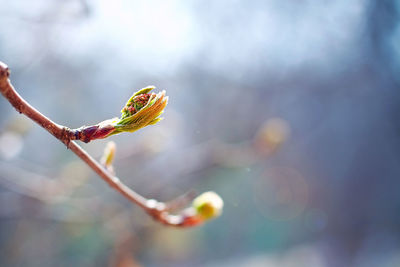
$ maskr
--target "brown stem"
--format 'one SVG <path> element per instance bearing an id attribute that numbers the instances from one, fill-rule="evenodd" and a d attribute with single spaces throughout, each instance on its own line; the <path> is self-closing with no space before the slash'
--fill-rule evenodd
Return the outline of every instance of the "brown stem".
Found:
<path id="1" fill-rule="evenodd" d="M 152 199 L 147 199 L 137 193 L 121 182 L 118 177 L 114 176 L 109 172 L 99 163 L 88 154 L 85 150 L 72 140 L 80 139 L 82 138 L 76 138 L 76 131 L 55 123 L 35 109 L 18 94 L 8 79 L 10 72 L 6 64 L 0 62 L 0 89 L 1 93 L 19 113 L 21 113 L 25 115 L 45 129 L 56 138 L 62 142 L 93 170 L 106 182 L 113 188 L 128 199 L 142 208 L 155 219 L 167 225 L 178 226 L 194 226 L 190 221 L 185 219 L 189 218 L 183 213 L 177 216 L 171 215 L 168 212 L 165 204 Z"/>
<path id="2" fill-rule="evenodd" d="M 45 129 L 55 137 L 64 143 L 67 143 L 64 127 L 55 123 L 45 116 L 38 111 L 22 98 L 15 90 L 8 79 L 10 72 L 6 64 L 0 62 L 0 89 L 2 94 L 18 112 L 23 114 L 30 118 Z"/>

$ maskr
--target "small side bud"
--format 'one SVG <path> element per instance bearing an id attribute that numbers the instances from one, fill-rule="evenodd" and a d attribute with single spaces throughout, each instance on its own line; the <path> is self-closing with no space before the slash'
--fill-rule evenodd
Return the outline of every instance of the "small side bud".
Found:
<path id="1" fill-rule="evenodd" d="M 197 215 L 198 215 L 204 220 L 208 220 L 214 218 L 218 216 L 222 213 L 223 205 L 223 201 L 221 197 L 217 194 L 214 192 L 210 191 L 202 194 L 195 198 L 192 203 L 193 208 L 196 210 Z"/>
<path id="2" fill-rule="evenodd" d="M 109 142 L 108 142 L 104 150 L 103 155 L 101 159 L 101 164 L 106 168 L 111 171 L 113 170 L 112 164 L 115 156 L 116 146 L 115 142 L 111 141 Z"/>

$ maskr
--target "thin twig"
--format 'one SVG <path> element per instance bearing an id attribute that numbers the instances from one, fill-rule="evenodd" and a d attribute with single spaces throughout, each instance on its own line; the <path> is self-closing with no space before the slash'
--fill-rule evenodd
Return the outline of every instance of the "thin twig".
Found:
<path id="1" fill-rule="evenodd" d="M 10 72 L 6 64 L 0 62 L 0 90 L 2 94 L 18 112 L 25 115 L 45 129 L 56 138 L 62 142 L 82 160 L 106 182 L 113 188 L 128 199 L 139 206 L 154 218 L 164 224 L 174 226 L 193 226 L 190 220 L 186 220 L 188 216 L 191 212 L 190 208 L 185 210 L 179 215 L 172 215 L 168 213 L 167 205 L 163 202 L 159 202 L 153 199 L 147 199 L 137 193 L 121 182 L 119 178 L 113 175 L 108 171 L 98 162 L 93 158 L 80 146 L 75 142 L 71 140 L 71 130 L 67 127 L 57 124 L 45 116 L 33 107 L 18 94 L 12 85 L 9 79 Z"/>

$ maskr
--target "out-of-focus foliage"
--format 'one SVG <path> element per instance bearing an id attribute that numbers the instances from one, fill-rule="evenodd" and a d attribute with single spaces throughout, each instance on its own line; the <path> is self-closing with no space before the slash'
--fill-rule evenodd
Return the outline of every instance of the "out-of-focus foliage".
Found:
<path id="1" fill-rule="evenodd" d="M 122 180 L 147 197 L 169 200 L 192 188 L 200 192 L 213 190 L 224 198 L 224 214 L 204 226 L 188 230 L 167 228 L 154 222 L 138 208 L 113 191 L 60 143 L 42 129 L 21 117 L 4 99 L 0 99 L 0 243 L 0 266 L 316 266 L 400 266 L 400 179 L 399 135 L 400 107 L 400 0 L 342 0 L 332 1 L 310 0 L 164 1 L 22 0 L 4 1 L 0 5 L 0 59 L 10 65 L 12 82 L 29 102 L 57 122 L 73 128 L 92 124 L 114 116 L 120 109 L 121 102 L 131 96 L 132 90 L 151 84 L 166 90 L 170 98 L 162 122 L 134 133 L 115 136 L 82 146 L 99 159 L 109 138 L 117 144 L 113 169 Z"/>

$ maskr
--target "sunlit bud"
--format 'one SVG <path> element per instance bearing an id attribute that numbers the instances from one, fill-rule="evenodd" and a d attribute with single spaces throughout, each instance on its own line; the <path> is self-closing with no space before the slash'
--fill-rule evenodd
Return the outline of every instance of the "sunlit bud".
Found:
<path id="1" fill-rule="evenodd" d="M 140 90 L 132 95 L 132 96 L 121 111 L 121 117 L 112 119 L 106 120 L 96 125 L 90 126 L 84 126 L 72 131 L 72 140 L 80 140 L 84 142 L 89 142 L 96 139 L 106 138 L 112 135 L 124 132 L 134 132 L 146 126 L 155 124 L 162 119 L 160 116 L 163 112 L 168 102 L 168 98 L 165 94 L 165 90 L 156 94 L 149 92 L 155 88 L 153 85 Z"/>
<path id="2" fill-rule="evenodd" d="M 133 96 L 129 99 L 124 107 L 121 111 L 121 118 L 114 123 L 115 130 L 109 135 L 117 134 L 121 132 L 133 132 L 138 130 L 144 127 L 149 125 L 153 125 L 162 119 L 160 116 L 163 112 L 166 106 L 169 98 L 165 96 L 165 91 L 160 92 L 157 94 L 149 92 L 155 88 L 153 85 L 148 87 L 144 88 L 133 94 Z"/>
<path id="3" fill-rule="evenodd" d="M 218 216 L 222 213 L 223 205 L 223 201 L 219 195 L 214 192 L 211 191 L 203 193 L 194 199 L 192 205 L 195 210 L 196 210 L 197 214 L 203 218 L 205 220 L 207 220 Z"/>

